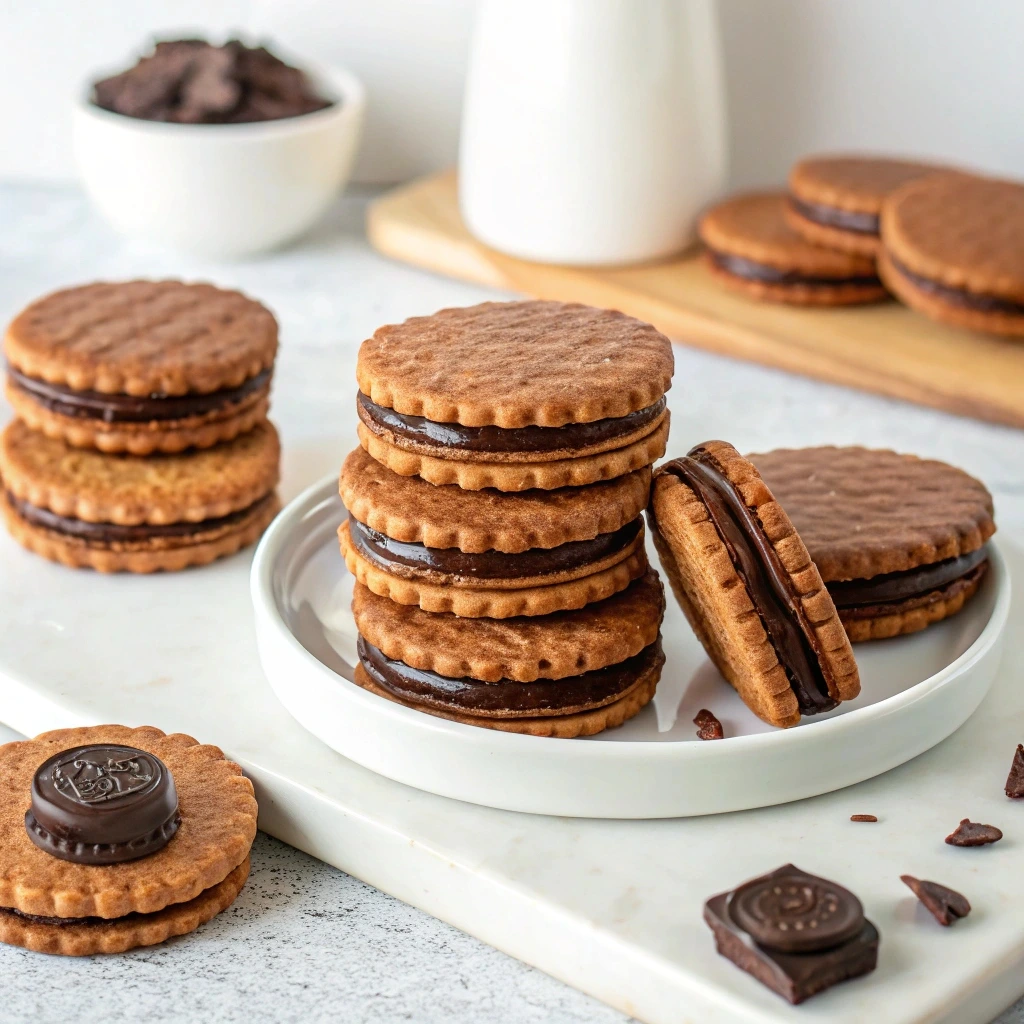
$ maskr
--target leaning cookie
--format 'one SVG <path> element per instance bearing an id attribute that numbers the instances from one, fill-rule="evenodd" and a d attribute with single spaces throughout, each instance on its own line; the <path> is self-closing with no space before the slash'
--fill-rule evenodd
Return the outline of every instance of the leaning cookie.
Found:
<path id="1" fill-rule="evenodd" d="M 227 907 L 238 894 L 249 872 L 249 852 L 256 830 L 256 805 L 251 784 L 220 750 L 182 734 L 166 735 L 157 729 L 110 725 L 55 731 L 0 747 L 0 890 L 0 941 L 36 951 L 69 955 L 122 952 L 192 931 Z"/>
<path id="2" fill-rule="evenodd" d="M 400 475 L 418 475 L 436 485 L 455 484 L 468 490 L 491 487 L 506 491 L 586 485 L 647 467 L 664 452 L 669 427 L 664 395 L 670 385 L 674 359 L 668 339 L 651 326 L 617 312 L 574 304 L 528 301 L 455 308 L 381 328 L 361 346 L 357 363 L 359 440 L 372 457 Z"/>
<path id="3" fill-rule="evenodd" d="M 135 281 L 86 285 L 53 293 L 29 305 L 9 326 L 3 344 L 9 367 L 5 394 L 18 416 L 34 429 L 78 447 L 90 447 L 112 453 L 174 453 L 190 447 L 206 447 L 238 436 L 265 418 L 278 336 L 276 319 L 265 307 L 237 292 L 175 281 Z"/>
<path id="4" fill-rule="evenodd" d="M 565 738 L 589 735 L 620 724 L 637 713 L 653 696 L 664 660 L 659 632 L 664 610 L 663 589 L 655 571 L 649 570 L 622 592 L 578 611 L 561 612 L 536 618 L 496 620 L 440 615 L 397 604 L 357 584 L 352 609 L 360 634 L 355 681 L 368 690 L 407 706 L 451 720 L 498 730 Z"/>
<path id="5" fill-rule="evenodd" d="M 178 570 L 207 563 L 235 552 L 258 539 L 280 506 L 274 489 L 279 475 L 279 441 L 273 426 L 267 420 L 240 437 L 213 448 L 173 455 L 119 456 L 78 449 L 29 429 L 23 422 L 13 420 L 0 437 L 0 512 L 13 539 L 37 554 L 70 567 L 141 573 Z"/>
<path id="6" fill-rule="evenodd" d="M 985 485 L 961 470 L 942 462 L 894 452 L 853 447 L 824 447 L 767 452 L 749 457 L 797 529 L 831 595 L 850 639 L 857 642 L 915 632 L 957 613 L 976 593 L 988 567 L 988 540 L 995 532 L 992 498 Z"/>
<path id="7" fill-rule="evenodd" d="M 832 601 L 799 535 L 753 465 L 726 442 L 712 441 L 693 448 L 688 455 L 664 464 L 655 471 L 649 516 L 657 549 L 678 601 L 709 656 L 755 714 L 773 726 L 792 726 L 803 716 L 829 711 L 860 693 L 860 681 L 852 650 Z"/>

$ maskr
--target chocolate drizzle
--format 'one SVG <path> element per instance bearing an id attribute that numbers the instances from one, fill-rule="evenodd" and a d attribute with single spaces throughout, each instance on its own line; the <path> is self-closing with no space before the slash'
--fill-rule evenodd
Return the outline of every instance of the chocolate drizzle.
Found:
<path id="1" fill-rule="evenodd" d="M 236 387 L 203 394 L 168 395 L 159 393 L 142 396 L 74 389 L 63 385 L 53 384 L 26 375 L 8 366 L 9 379 L 16 388 L 28 395 L 38 404 L 54 413 L 72 418 L 99 420 L 106 423 L 139 423 L 177 420 L 214 413 L 236 404 L 265 387 L 271 377 L 271 369 L 265 370 Z"/>
<path id="2" fill-rule="evenodd" d="M 602 419 L 586 423 L 571 423 L 561 427 L 548 427 L 533 425 L 515 428 L 503 428 L 495 426 L 466 426 L 456 423 L 439 423 L 420 416 L 405 415 L 375 403 L 361 391 L 357 398 L 357 411 L 364 425 L 376 434 L 387 432 L 413 443 L 485 453 L 541 453 L 588 447 L 626 436 L 654 422 L 664 411 L 666 404 L 664 397 L 652 405 L 623 417 Z"/>
<path id="3" fill-rule="evenodd" d="M 744 279 L 773 284 L 821 287 L 853 285 L 881 287 L 881 282 L 877 275 L 869 275 L 838 277 L 828 277 L 803 274 L 795 271 L 785 271 L 741 257 L 709 249 L 707 253 L 714 264 L 727 273 Z"/>
<path id="4" fill-rule="evenodd" d="M 642 529 L 643 520 L 641 515 L 617 531 L 599 535 L 591 540 L 569 542 L 550 549 L 536 548 L 519 553 L 491 552 L 467 553 L 455 548 L 429 548 L 422 544 L 397 541 L 349 516 L 349 533 L 354 547 L 364 558 L 386 571 L 405 576 L 436 572 L 450 576 L 477 579 L 520 579 L 547 575 L 586 566 L 622 550 L 634 541 Z"/>
<path id="5" fill-rule="evenodd" d="M 795 211 L 804 218 L 820 225 L 867 235 L 878 235 L 880 230 L 880 218 L 878 214 L 847 210 L 822 204 L 808 202 L 790 194 L 788 201 Z"/>
<path id="6" fill-rule="evenodd" d="M 800 598 L 756 515 L 706 451 L 696 446 L 688 455 L 666 464 L 662 469 L 675 475 L 694 491 L 705 505 L 738 573 L 748 592 L 789 680 L 802 715 L 812 715 L 832 710 L 840 703 L 831 695 L 819 655 L 817 638 L 802 609 Z"/>
<path id="7" fill-rule="evenodd" d="M 892 253 L 887 251 L 888 258 L 895 270 L 920 290 L 952 305 L 967 309 L 981 312 L 1004 313 L 1011 315 L 1024 316 L 1024 302 L 1016 301 L 996 296 L 982 294 L 950 286 L 913 272 L 893 257 Z"/>

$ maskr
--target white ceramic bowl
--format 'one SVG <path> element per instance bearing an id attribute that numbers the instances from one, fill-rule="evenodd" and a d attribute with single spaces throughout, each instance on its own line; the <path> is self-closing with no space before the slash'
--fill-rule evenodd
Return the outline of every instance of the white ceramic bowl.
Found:
<path id="1" fill-rule="evenodd" d="M 247 124 L 187 125 L 145 121 L 110 112 L 91 103 L 91 86 L 84 91 L 74 110 L 74 146 L 82 184 L 100 211 L 119 232 L 209 258 L 241 258 L 279 246 L 313 226 L 348 180 L 357 151 L 365 108 L 365 91 L 358 79 L 337 68 L 311 68 L 304 64 L 318 91 L 337 103 L 327 109 L 293 118 Z"/>

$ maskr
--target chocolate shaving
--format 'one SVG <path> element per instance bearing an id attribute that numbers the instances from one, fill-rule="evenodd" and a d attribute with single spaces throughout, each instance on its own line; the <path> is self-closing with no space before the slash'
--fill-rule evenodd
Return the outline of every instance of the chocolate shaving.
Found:
<path id="1" fill-rule="evenodd" d="M 985 845 L 999 841 L 1003 835 L 1002 831 L 994 826 L 973 822 L 965 817 L 959 824 L 955 830 L 944 839 L 947 844 L 962 847 L 969 847 Z"/>
<path id="2" fill-rule="evenodd" d="M 1018 743 L 1005 786 L 1005 792 L 1008 797 L 1016 799 L 1024 798 L 1024 745 Z"/>
<path id="3" fill-rule="evenodd" d="M 870 814 L 855 814 L 850 817 L 850 822 L 877 822 L 878 818 L 874 815 Z"/>
<path id="4" fill-rule="evenodd" d="M 961 894 L 936 882 L 918 879 L 913 876 L 905 874 L 900 876 L 901 880 L 911 889 L 919 900 L 941 925 L 948 926 L 955 920 L 967 916 L 971 909 L 969 901 Z"/>
<path id="5" fill-rule="evenodd" d="M 724 738 L 724 731 L 721 723 L 713 713 L 706 709 L 701 709 L 693 720 L 694 724 L 698 726 L 697 735 L 700 740 L 715 740 Z"/>

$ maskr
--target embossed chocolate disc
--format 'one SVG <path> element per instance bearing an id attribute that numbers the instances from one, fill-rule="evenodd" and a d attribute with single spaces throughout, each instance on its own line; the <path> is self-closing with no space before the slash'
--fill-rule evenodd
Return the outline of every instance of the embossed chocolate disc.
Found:
<path id="1" fill-rule="evenodd" d="M 837 946 L 857 935 L 864 926 L 863 906 L 853 893 L 834 883 L 790 866 L 763 878 L 757 879 L 737 889 L 730 898 L 729 911 L 733 921 L 763 947 L 780 952 L 809 952 Z"/>
<path id="2" fill-rule="evenodd" d="M 31 806 L 24 818 L 30 840 L 53 856 L 83 864 L 112 864 L 145 856 L 162 848 L 173 837 L 180 823 L 177 794 L 170 772 L 157 756 L 131 747 L 116 745 L 92 745 L 63 751 L 46 760 L 34 774 L 31 790 Z"/>

